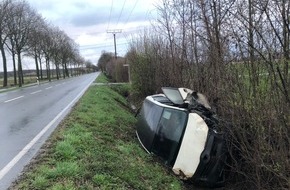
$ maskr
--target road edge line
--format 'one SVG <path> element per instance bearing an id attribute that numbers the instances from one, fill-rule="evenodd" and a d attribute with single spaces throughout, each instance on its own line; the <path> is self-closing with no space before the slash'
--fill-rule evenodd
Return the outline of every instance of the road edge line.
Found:
<path id="1" fill-rule="evenodd" d="M 74 99 L 56 116 L 53 120 L 36 135 L 20 152 L 4 167 L 1 169 L 0 174 L 0 180 L 2 180 L 2 179 L 19 161 L 33 146 L 47 131 L 64 113 L 65 112 L 81 97 L 93 82 L 95 80 L 92 80 Z"/>

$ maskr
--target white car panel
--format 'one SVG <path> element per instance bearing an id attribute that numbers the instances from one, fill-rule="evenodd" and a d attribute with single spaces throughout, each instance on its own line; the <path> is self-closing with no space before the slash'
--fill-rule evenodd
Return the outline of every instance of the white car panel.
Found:
<path id="1" fill-rule="evenodd" d="M 204 149 L 207 138 L 208 132 L 208 127 L 204 121 L 198 114 L 194 113 L 190 113 L 189 116 L 187 125 L 183 138 L 175 163 L 172 169 L 174 173 L 180 176 L 181 178 L 186 179 L 191 178 L 195 172 L 200 162 L 200 156 Z"/>

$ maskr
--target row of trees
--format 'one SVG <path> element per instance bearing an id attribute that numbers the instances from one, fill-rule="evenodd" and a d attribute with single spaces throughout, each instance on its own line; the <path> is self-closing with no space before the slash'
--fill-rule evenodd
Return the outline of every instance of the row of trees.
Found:
<path id="1" fill-rule="evenodd" d="M 24 78 L 22 66 L 22 60 L 23 56 L 28 56 L 35 60 L 36 76 L 41 79 L 45 76 L 51 81 L 51 65 L 54 63 L 57 79 L 62 76 L 65 77 L 69 76 L 69 72 L 68 67 L 74 67 L 74 69 L 78 68 L 78 70 L 86 65 L 92 67 L 91 63 L 87 64 L 81 56 L 78 49 L 78 45 L 62 31 L 58 28 L 50 24 L 25 1 L 2 0 L 0 3 L 0 48 L 3 65 L 3 87 L 8 86 L 8 75 L 7 66 L 11 63 L 7 61 L 7 52 L 12 58 L 14 81 L 14 85 L 18 85 L 21 87 L 24 82 Z M 47 73 L 43 73 L 44 70 Z"/>
<path id="2" fill-rule="evenodd" d="M 126 57 L 127 61 L 130 65 L 134 92 L 140 97 L 159 92 L 161 86 L 186 87 L 202 92 L 207 95 L 221 118 L 221 130 L 225 132 L 228 143 L 229 160 L 228 164 L 229 170 L 229 182 L 236 189 L 290 189 L 290 136 L 290 96 L 290 71 L 289 67 L 290 61 L 290 2 L 286 0 L 249 0 L 245 1 L 237 0 L 164 0 L 158 8 L 159 17 L 152 29 L 141 34 L 132 41 Z"/>

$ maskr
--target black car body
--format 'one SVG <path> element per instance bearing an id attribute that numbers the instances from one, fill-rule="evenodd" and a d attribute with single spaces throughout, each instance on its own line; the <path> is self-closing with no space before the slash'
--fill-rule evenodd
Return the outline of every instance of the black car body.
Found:
<path id="1" fill-rule="evenodd" d="M 185 88 L 162 88 L 164 94 L 159 94 L 146 97 L 144 101 L 141 109 L 138 115 L 138 120 L 136 126 L 136 134 L 142 146 L 148 153 L 152 153 L 160 157 L 164 160 L 165 164 L 172 168 L 173 172 L 185 180 L 191 180 L 197 184 L 211 187 L 222 186 L 224 183 L 224 169 L 225 153 L 223 135 L 216 132 L 215 128 L 218 124 L 218 120 L 214 116 L 206 104 L 198 103 L 198 97 L 191 96 L 194 92 Z"/>

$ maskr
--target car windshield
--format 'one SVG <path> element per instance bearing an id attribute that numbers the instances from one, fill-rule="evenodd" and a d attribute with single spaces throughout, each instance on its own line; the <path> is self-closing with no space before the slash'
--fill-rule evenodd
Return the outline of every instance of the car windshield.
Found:
<path id="1" fill-rule="evenodd" d="M 171 101 L 175 104 L 177 105 L 181 105 L 184 104 L 184 101 L 178 89 L 179 88 L 175 88 L 163 87 L 162 90 L 165 96 Z"/>

